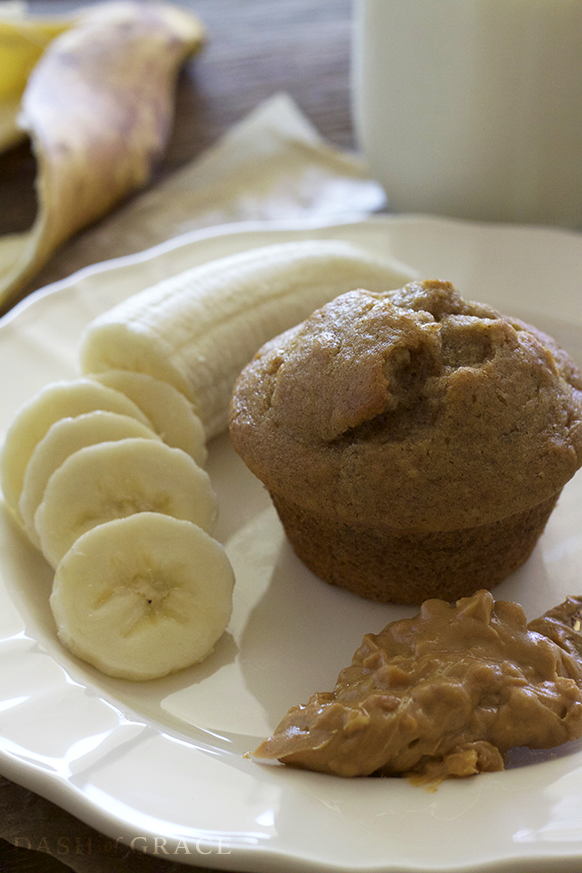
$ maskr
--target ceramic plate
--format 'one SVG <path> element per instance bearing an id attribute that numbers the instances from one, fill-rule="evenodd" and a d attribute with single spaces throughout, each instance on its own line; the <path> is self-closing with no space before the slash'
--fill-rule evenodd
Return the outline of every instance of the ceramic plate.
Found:
<path id="1" fill-rule="evenodd" d="M 221 514 L 217 535 L 225 544 L 238 578 L 231 626 L 207 661 L 170 678 L 143 684 L 108 679 L 70 656 L 58 645 L 48 604 L 52 572 L 2 511 L 0 522 L 0 767 L 5 775 L 55 801 L 101 831 L 134 847 L 186 864 L 243 871 L 349 871 L 395 873 L 578 871 L 582 868 L 582 747 L 578 742 L 549 753 L 517 757 L 510 769 L 425 790 L 398 779 L 343 779 L 255 763 L 244 756 L 275 726 L 291 704 L 306 701 L 312 691 L 330 689 L 366 632 L 377 632 L 389 621 L 415 610 L 368 603 L 314 579 L 292 554 L 264 490 L 245 469 L 223 435 L 211 444 L 208 468 L 219 497 Z M 91 268 L 33 296 L 0 323 L 0 430 L 5 431 L 17 407 L 47 382 L 76 375 L 76 348 L 82 329 L 95 315 L 170 273 L 233 252 L 277 241 L 315 237 L 347 239 L 400 258 L 427 277 L 451 279 L 465 296 L 489 302 L 554 334 L 582 364 L 582 237 L 568 231 L 484 225 L 412 216 L 380 218 L 334 224 L 246 224 L 186 236 L 142 254 Z M 582 473 L 567 485 L 543 536 L 527 564 L 496 589 L 496 597 L 521 601 L 530 619 L 582 587 Z"/>

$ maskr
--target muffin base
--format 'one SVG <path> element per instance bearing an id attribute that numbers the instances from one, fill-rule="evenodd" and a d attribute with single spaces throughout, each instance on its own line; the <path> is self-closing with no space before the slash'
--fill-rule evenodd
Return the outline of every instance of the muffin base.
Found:
<path id="1" fill-rule="evenodd" d="M 407 533 L 382 526 L 352 526 L 338 519 L 315 515 L 293 502 L 271 492 L 271 497 L 294 551 L 306 566 L 322 580 L 374 601 L 418 605 L 428 598 L 438 598 L 450 601 L 473 594 L 481 588 L 490 589 L 498 584 L 528 559 L 559 497 L 559 493 L 527 510 L 487 525 L 456 530 Z"/>

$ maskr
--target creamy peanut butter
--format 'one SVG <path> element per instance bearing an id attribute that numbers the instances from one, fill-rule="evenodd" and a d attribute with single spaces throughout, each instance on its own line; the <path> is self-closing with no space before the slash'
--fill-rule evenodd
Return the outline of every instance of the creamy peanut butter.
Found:
<path id="1" fill-rule="evenodd" d="M 259 759 L 277 759 L 286 764 L 347 777 L 362 775 L 406 775 L 429 781 L 504 769 L 503 755 L 512 747 L 550 748 L 582 736 L 582 636 L 579 632 L 582 597 L 573 597 L 528 625 L 521 605 L 504 601 L 495 602 L 488 591 L 482 590 L 453 604 L 435 598 L 424 602 L 417 617 L 393 622 L 378 634 L 366 634 L 350 665 L 341 672 L 333 692 L 314 693 L 306 705 L 293 706 L 277 728 L 252 754 Z"/>

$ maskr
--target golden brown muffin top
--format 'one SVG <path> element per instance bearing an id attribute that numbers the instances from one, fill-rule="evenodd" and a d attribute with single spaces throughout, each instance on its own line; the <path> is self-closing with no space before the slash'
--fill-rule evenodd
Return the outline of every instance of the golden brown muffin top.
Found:
<path id="1" fill-rule="evenodd" d="M 346 520 L 365 524 L 374 519 L 398 528 L 434 530 L 473 526 L 503 518 L 556 494 L 582 463 L 582 374 L 565 351 L 538 330 L 482 304 L 464 300 L 449 282 L 429 280 L 411 283 L 398 291 L 376 293 L 360 290 L 341 295 L 298 326 L 265 344 L 238 379 L 231 410 L 231 435 L 236 450 L 267 487 L 323 514 L 336 513 Z"/>

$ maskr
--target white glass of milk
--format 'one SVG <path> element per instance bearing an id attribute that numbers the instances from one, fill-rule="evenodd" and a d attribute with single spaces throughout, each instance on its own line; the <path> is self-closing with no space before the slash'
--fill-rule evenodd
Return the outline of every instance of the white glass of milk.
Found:
<path id="1" fill-rule="evenodd" d="M 470 219 L 533 223 L 582 228 L 582 0 L 354 0 L 352 63 L 353 120 L 358 143 L 374 174 L 385 187 L 391 208 L 397 212 L 431 213 Z"/>

